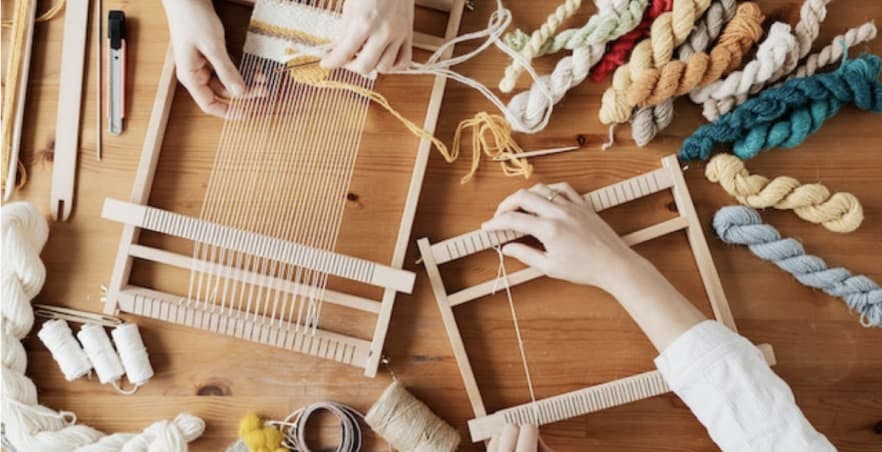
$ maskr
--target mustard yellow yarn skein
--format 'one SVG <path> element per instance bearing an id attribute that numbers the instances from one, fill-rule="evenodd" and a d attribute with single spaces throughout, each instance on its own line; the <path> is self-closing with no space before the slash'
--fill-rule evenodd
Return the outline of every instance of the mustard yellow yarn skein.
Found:
<path id="1" fill-rule="evenodd" d="M 286 448 L 282 446 L 284 437 L 280 431 L 274 427 L 264 425 L 264 424 L 255 412 L 249 412 L 241 419 L 238 431 L 238 435 L 248 448 L 250 452 L 287 452 Z"/>
<path id="2" fill-rule="evenodd" d="M 742 204 L 756 208 L 772 207 L 784 210 L 792 210 L 801 218 L 809 222 L 822 225 L 829 230 L 844 233 L 856 230 L 861 224 L 864 218 L 862 204 L 853 194 L 844 192 L 832 193 L 822 184 L 803 184 L 791 177 L 777 177 L 771 180 L 761 175 L 751 175 L 746 169 L 742 160 L 730 154 L 718 154 L 709 161 L 705 174 L 708 180 L 719 184 Z"/>

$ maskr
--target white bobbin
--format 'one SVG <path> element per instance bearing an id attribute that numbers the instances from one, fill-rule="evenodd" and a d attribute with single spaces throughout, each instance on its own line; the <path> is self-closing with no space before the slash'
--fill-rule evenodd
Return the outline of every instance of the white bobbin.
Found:
<path id="1" fill-rule="evenodd" d="M 92 365 L 84 351 L 74 337 L 66 321 L 62 320 L 51 320 L 44 323 L 37 335 L 50 352 L 52 357 L 58 364 L 67 381 L 72 381 L 85 375 L 92 369 Z"/>
<path id="2" fill-rule="evenodd" d="M 99 379 L 102 384 L 111 383 L 116 383 L 124 374 L 124 370 L 120 361 L 119 357 L 114 349 L 106 332 L 102 326 L 94 324 L 84 324 L 81 328 L 77 335 L 95 369 Z"/>
<path id="3" fill-rule="evenodd" d="M 127 379 L 133 384 L 137 386 L 143 386 L 154 374 L 147 352 L 140 335 L 137 325 L 133 323 L 125 323 L 111 330 L 112 338 L 126 373 Z"/>

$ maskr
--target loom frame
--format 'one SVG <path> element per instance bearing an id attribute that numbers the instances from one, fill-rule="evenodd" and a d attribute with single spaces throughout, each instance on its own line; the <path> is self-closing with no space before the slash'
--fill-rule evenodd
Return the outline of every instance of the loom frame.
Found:
<path id="1" fill-rule="evenodd" d="M 179 296 L 132 284 L 130 280 L 134 258 L 146 260 L 180 268 L 191 268 L 195 263 L 191 257 L 139 244 L 140 229 L 146 229 L 143 211 L 154 210 L 148 203 L 177 83 L 172 46 L 168 45 L 133 185 L 128 203 L 106 198 L 102 216 L 123 222 L 121 235 L 111 277 L 104 301 L 104 313 L 115 314 L 121 311 L 257 342 L 340 362 L 364 369 L 364 376 L 373 377 L 377 374 L 397 292 L 410 292 L 416 274 L 402 269 L 432 144 L 426 139 L 420 139 L 403 208 L 391 262 L 388 266 L 377 265 L 393 275 L 383 285 L 383 294 L 379 301 L 330 290 L 325 291 L 324 301 L 376 315 L 376 323 L 370 341 L 317 328 L 311 333 L 292 333 L 272 324 L 273 320 L 262 315 L 225 317 L 221 313 L 182 302 Z M 432 51 L 457 36 L 466 0 L 416 0 L 417 5 L 449 14 L 443 38 L 417 33 L 414 38 L 414 48 Z M 429 96 L 423 128 L 431 134 L 435 131 L 447 80 L 443 76 L 435 76 Z M 280 290 L 297 293 L 305 288 L 301 284 L 290 282 Z M 244 270 L 234 269 L 231 278 L 245 278 L 254 274 Z M 450 58 L 454 46 L 450 46 L 442 57 Z M 207 271 L 231 271 L 219 265 Z M 237 3 L 254 4 L 253 0 L 232 0 Z M 274 276 L 265 284 L 282 283 Z M 327 252 L 335 257 L 349 257 L 335 252 Z"/>
<path id="2" fill-rule="evenodd" d="M 503 427 L 510 423 L 520 424 L 533 423 L 533 403 L 529 402 L 487 413 L 453 310 L 455 306 L 475 301 L 492 293 L 496 285 L 494 279 L 450 293 L 446 289 L 439 268 L 442 264 L 480 252 L 524 236 L 513 231 L 500 231 L 492 233 L 476 230 L 433 244 L 426 237 L 418 240 L 419 251 L 428 276 L 475 418 L 468 422 L 472 442 L 484 441 L 501 432 Z M 661 168 L 598 189 L 582 196 L 599 211 L 667 190 L 672 190 L 678 216 L 622 236 L 623 240 L 631 246 L 679 231 L 685 231 L 715 319 L 737 333 L 736 326 L 676 156 L 671 155 L 661 159 Z M 539 409 L 539 425 L 553 423 L 666 393 L 670 390 L 659 371 L 653 370 L 535 401 Z M 530 267 L 507 274 L 510 287 L 544 276 L 539 270 Z M 771 365 L 776 361 L 771 346 L 764 344 L 758 347 Z"/>

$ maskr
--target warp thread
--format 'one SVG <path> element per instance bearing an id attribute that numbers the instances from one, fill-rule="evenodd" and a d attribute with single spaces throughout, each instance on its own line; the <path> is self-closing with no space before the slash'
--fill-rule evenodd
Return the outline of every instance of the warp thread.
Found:
<path id="1" fill-rule="evenodd" d="M 646 70 L 629 87 L 627 93 L 627 102 L 632 105 L 643 106 L 651 106 L 673 97 L 683 95 L 694 89 L 708 85 L 741 65 L 743 56 L 759 40 L 763 33 L 762 24 L 764 17 L 760 8 L 756 3 L 747 2 L 739 5 L 735 16 L 725 29 L 719 41 L 709 53 L 702 52 L 694 53 L 685 61 L 674 60 L 660 66 Z"/>
<path id="2" fill-rule="evenodd" d="M 827 187 L 818 183 L 804 184 L 791 177 L 781 176 L 770 180 L 763 176 L 749 173 L 742 160 L 728 154 L 718 154 L 709 161 L 705 171 L 708 180 L 719 184 L 742 204 L 756 208 L 764 208 L 773 207 L 777 209 L 792 210 L 801 218 L 809 222 L 822 225 L 830 231 L 845 233 L 855 231 L 861 224 L 864 218 L 862 204 L 853 194 L 845 192 L 831 193 Z"/>
<path id="3" fill-rule="evenodd" d="M 732 0 L 714 0 L 699 23 L 692 31 L 682 46 L 678 47 L 678 59 L 684 62 L 697 52 L 704 52 L 720 34 L 725 26 L 734 18 L 737 8 L 736 2 Z M 631 122 L 632 137 L 638 146 L 643 147 L 653 140 L 661 130 L 665 129 L 673 122 L 674 110 L 673 99 L 668 99 L 651 107 L 638 108 L 634 113 Z M 604 149 L 610 147 L 613 143 L 613 137 L 604 145 Z"/>
<path id="4" fill-rule="evenodd" d="M 609 44 L 602 58 L 592 67 L 589 77 L 595 82 L 601 82 L 606 76 L 625 63 L 631 51 L 637 43 L 649 35 L 650 29 L 652 24 L 658 16 L 671 10 L 673 0 L 652 0 L 651 5 L 647 9 L 640 24 L 634 29 Z"/>
<path id="5" fill-rule="evenodd" d="M 882 290 L 876 282 L 863 275 L 854 275 L 846 269 L 841 267 L 829 268 L 822 258 L 812 255 L 808 255 L 801 244 L 793 238 L 782 239 L 780 234 L 772 225 L 764 224 L 758 212 L 752 208 L 743 206 L 728 206 L 721 209 L 714 215 L 713 226 L 718 236 L 727 244 L 747 245 L 752 253 L 764 260 L 775 263 L 778 267 L 790 273 L 801 283 L 809 287 L 821 290 L 829 295 L 843 299 L 850 308 L 860 314 L 860 323 L 866 327 L 882 327 Z"/>
<path id="6" fill-rule="evenodd" d="M 854 103 L 860 110 L 882 112 L 882 84 L 878 81 L 880 70 L 880 57 L 868 53 L 852 60 L 845 60 L 836 71 L 787 81 L 779 87 L 766 89 L 734 110 L 720 117 L 716 122 L 702 126 L 683 142 L 679 155 L 681 161 L 707 160 L 716 145 L 724 143 L 736 143 L 734 153 L 742 159 L 753 157 L 761 149 L 776 145 L 791 147 L 798 145 L 810 134 L 817 130 L 826 118 L 834 114 L 843 103 Z"/>
<path id="7" fill-rule="evenodd" d="M 599 117 L 603 124 L 617 124 L 626 122 L 632 116 L 632 105 L 627 102 L 627 92 L 632 83 L 640 78 L 645 71 L 668 63 L 673 56 L 674 49 L 683 43 L 693 29 L 693 25 L 709 7 L 711 0 L 674 0 L 671 13 L 662 13 L 652 24 L 649 38 L 645 39 L 636 45 L 627 64 L 621 66 L 614 72 L 612 84 L 603 94 Z"/>
<path id="8" fill-rule="evenodd" d="M 456 450 L 461 438 L 456 430 L 432 412 L 430 408 L 405 389 L 396 379 L 386 389 L 381 396 L 369 410 L 365 416 L 365 422 L 394 448 L 403 451 L 440 452 L 452 452 Z"/>
<path id="9" fill-rule="evenodd" d="M 200 437 L 206 424 L 199 418 L 188 414 L 180 414 L 172 421 L 163 420 L 149 426 L 140 434 L 123 433 L 107 435 L 87 426 L 76 424 L 76 416 L 70 412 L 53 410 L 38 403 L 36 385 L 25 375 L 27 355 L 20 341 L 29 333 L 33 325 L 34 315 L 30 302 L 40 291 L 45 281 L 45 267 L 38 256 L 48 237 L 48 226 L 45 219 L 32 203 L 16 202 L 5 205 L 0 210 L 2 221 L 2 295 L 0 299 L 3 324 L 3 347 L 2 410 L 6 437 L 15 449 L 25 451 L 37 450 L 53 452 L 120 451 L 155 451 L 182 452 L 187 450 L 187 443 Z"/>
<path id="10" fill-rule="evenodd" d="M 593 15 L 583 27 L 564 30 L 554 36 L 550 36 L 540 43 L 536 56 L 551 54 L 559 52 L 565 49 L 569 50 L 603 41 L 611 41 L 623 35 L 636 27 L 642 19 L 644 12 L 649 4 L 649 0 L 608 0 L 602 3 L 597 1 L 597 14 Z M 505 37 L 508 45 L 516 50 L 522 50 L 530 45 L 528 38 L 521 30 L 516 30 Z"/>
<path id="11" fill-rule="evenodd" d="M 542 119 L 550 115 L 553 105 L 561 100 L 569 90 L 582 83 L 588 75 L 592 66 L 603 56 L 605 43 L 614 37 L 610 30 L 619 30 L 620 26 L 626 28 L 636 26 L 638 18 L 648 5 L 648 0 L 632 0 L 619 9 L 613 0 L 602 0 L 598 2 L 598 13 L 590 18 L 586 27 L 593 24 L 597 33 L 588 35 L 573 51 L 572 55 L 562 58 L 556 65 L 552 73 L 541 77 L 527 90 L 514 96 L 508 104 L 507 117 L 518 131 L 529 132 L 516 124 L 523 124 L 535 131 L 543 129 L 544 125 L 539 126 Z M 544 95 L 546 91 L 550 92 L 550 97 Z"/>
<path id="12" fill-rule="evenodd" d="M 757 82 L 750 87 L 749 94 L 756 94 L 764 88 L 792 72 L 798 64 L 799 60 L 806 56 L 811 50 L 812 46 L 820 31 L 820 26 L 826 17 L 826 4 L 833 0 L 805 0 L 800 9 L 800 20 L 794 28 L 793 32 L 797 42 L 797 46 L 791 49 L 786 56 L 783 65 L 770 78 L 763 82 Z M 712 103 L 707 101 L 704 106 L 705 114 L 716 118 L 730 111 L 736 106 L 745 102 L 748 97 L 748 93 L 717 99 Z"/>
<path id="13" fill-rule="evenodd" d="M 542 25 L 528 36 L 522 30 L 518 29 L 504 37 L 504 41 L 514 50 L 518 51 L 526 63 L 530 63 L 534 57 L 540 56 L 547 40 L 551 38 L 564 21 L 573 15 L 581 5 L 581 0 L 564 0 L 546 19 Z M 514 87 L 524 68 L 520 63 L 512 62 L 505 68 L 504 77 L 500 82 L 499 87 L 502 92 L 510 92 Z M 517 47 L 511 44 L 516 42 L 521 45 Z"/>

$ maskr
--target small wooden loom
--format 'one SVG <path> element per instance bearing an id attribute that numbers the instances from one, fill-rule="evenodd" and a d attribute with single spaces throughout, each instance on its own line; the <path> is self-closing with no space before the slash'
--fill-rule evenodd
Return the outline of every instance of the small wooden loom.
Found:
<path id="1" fill-rule="evenodd" d="M 362 368 L 366 376 L 375 377 L 397 292 L 411 293 L 415 275 L 402 267 L 430 150 L 430 141 L 420 140 L 390 263 L 386 265 L 334 252 L 343 204 L 364 125 L 368 100 L 349 92 L 304 85 L 289 76 L 286 65 L 293 53 L 333 39 L 343 1 L 315 1 L 257 0 L 251 19 L 240 69 L 249 87 L 261 86 L 270 92 L 262 97 L 233 99 L 229 108 L 234 112 L 248 111 L 247 119 L 226 119 L 200 218 L 147 206 L 176 85 L 172 50 L 167 51 L 130 202 L 106 199 L 102 216 L 124 224 L 112 277 L 105 298 L 105 313 L 122 311 L 296 351 Z M 135 285 L 129 280 L 135 258 L 191 271 L 189 294 L 182 296 Z M 317 327 L 322 302 L 377 315 L 372 337 L 367 340 Z M 417 0 L 416 5 L 449 14 L 444 38 L 416 32 L 414 47 L 432 51 L 457 35 L 465 0 Z M 194 241 L 193 257 L 138 243 L 141 229 Z M 325 288 L 329 276 L 381 288 L 383 298 L 376 300 Z M 435 76 L 423 129 L 434 132 L 447 79 Z M 342 68 L 331 73 L 330 79 L 370 89 L 373 81 Z M 224 206 L 250 206 L 245 213 L 221 214 Z M 321 121 L 330 119 L 336 128 L 326 135 Z M 225 182 L 241 173 L 247 176 L 241 184 Z M 254 220 L 269 217 L 271 227 Z M 450 45 L 442 57 L 449 58 L 454 50 Z M 235 139 L 247 132 L 248 140 Z M 298 29 L 288 28 L 296 21 Z"/>
<path id="2" fill-rule="evenodd" d="M 666 393 L 670 390 L 659 371 L 651 371 L 500 410 L 488 415 L 454 315 L 453 308 L 492 294 L 498 288 L 498 281 L 492 280 L 477 284 L 451 294 L 446 289 L 439 270 L 440 265 L 484 251 L 523 237 L 520 233 L 509 231 L 488 232 L 477 230 L 432 244 L 425 238 L 418 240 L 419 250 L 438 304 L 469 399 L 476 417 L 468 422 L 471 437 L 474 442 L 486 440 L 501 432 L 506 424 L 533 424 L 544 425 Z M 669 189 L 673 191 L 673 196 L 679 215 L 673 218 L 622 236 L 627 245 L 633 246 L 681 230 L 685 231 L 716 320 L 735 331 L 736 327 L 676 157 L 672 155 L 661 159 L 662 168 L 592 191 L 584 196 L 597 212 Z M 508 284 L 513 287 L 544 275 L 532 267 L 507 274 Z M 769 363 L 773 363 L 774 357 L 770 345 L 759 346 Z"/>

